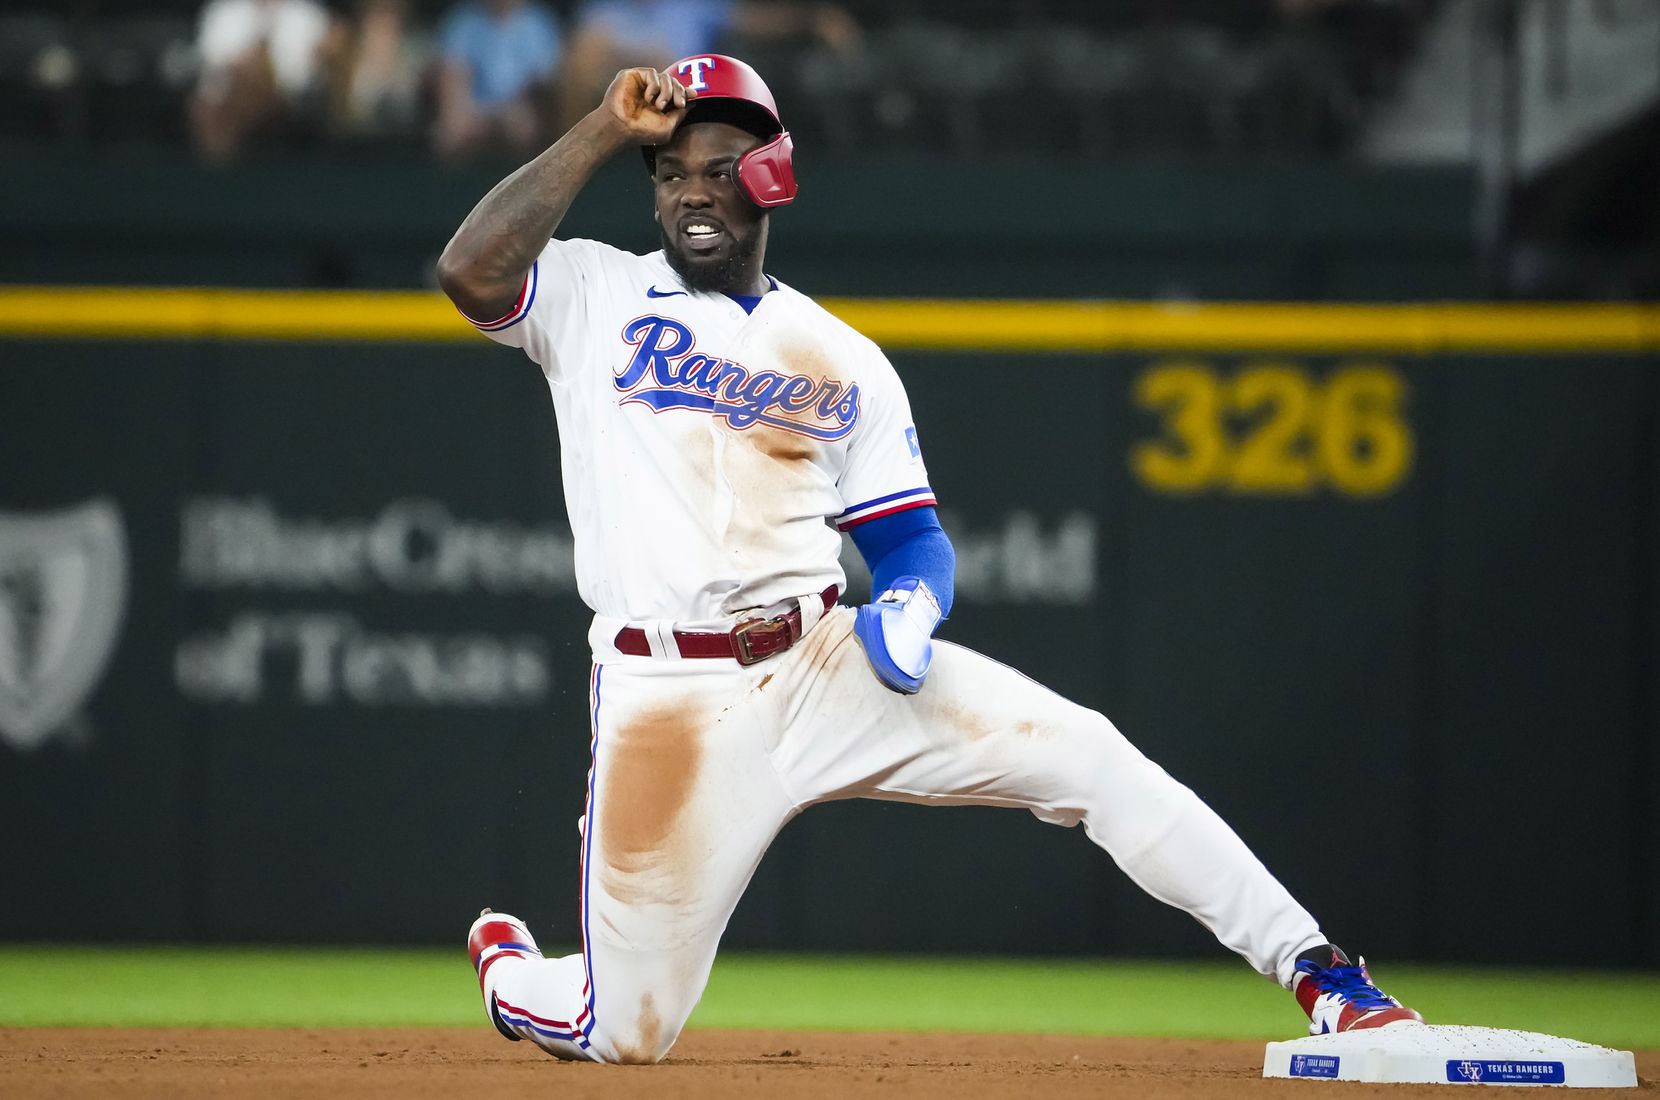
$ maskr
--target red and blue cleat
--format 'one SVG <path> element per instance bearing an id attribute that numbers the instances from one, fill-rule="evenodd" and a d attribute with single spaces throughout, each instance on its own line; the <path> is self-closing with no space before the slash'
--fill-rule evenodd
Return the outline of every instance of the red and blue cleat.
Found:
<path id="1" fill-rule="evenodd" d="M 507 1027 L 497 1013 L 494 995 L 486 984 L 486 976 L 491 966 L 504 957 L 541 958 L 541 953 L 525 924 L 512 915 L 495 913 L 486 907 L 470 927 L 467 943 L 469 955 L 478 977 L 488 1017 L 500 1033 L 510 1040 L 519 1041 L 521 1037 Z"/>
<path id="2" fill-rule="evenodd" d="M 1337 946 L 1328 944 L 1298 956 L 1292 991 L 1310 1020 L 1310 1034 L 1317 1035 L 1380 1027 L 1401 1022 L 1424 1022 L 1421 1015 L 1380 990 L 1371 980 L 1363 958 L 1354 964 Z"/>

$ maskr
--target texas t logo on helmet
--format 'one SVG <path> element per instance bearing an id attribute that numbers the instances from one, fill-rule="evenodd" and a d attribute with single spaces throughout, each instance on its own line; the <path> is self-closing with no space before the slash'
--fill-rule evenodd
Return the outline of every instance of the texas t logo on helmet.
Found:
<path id="1" fill-rule="evenodd" d="M 791 203 L 798 191 L 793 170 L 793 141 L 782 125 L 773 95 L 757 72 L 744 62 L 728 56 L 711 54 L 684 58 L 669 68 L 678 81 L 697 94 L 688 109 L 688 122 L 697 120 L 699 105 L 718 103 L 748 105 L 749 124 L 744 126 L 771 140 L 744 154 L 736 163 L 735 176 L 742 192 L 756 205 L 768 209 Z M 654 167 L 655 155 L 649 147 L 645 152 L 649 169 Z"/>
<path id="2" fill-rule="evenodd" d="M 691 79 L 684 82 L 688 88 L 699 92 L 704 91 L 707 86 L 702 75 L 704 69 L 715 67 L 715 58 L 706 56 L 686 59 L 676 64 L 675 68 L 676 74 L 689 75 Z"/>

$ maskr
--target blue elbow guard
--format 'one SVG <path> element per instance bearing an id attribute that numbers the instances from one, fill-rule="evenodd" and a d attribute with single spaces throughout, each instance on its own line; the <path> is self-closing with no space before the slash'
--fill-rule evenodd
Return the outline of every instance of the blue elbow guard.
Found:
<path id="1" fill-rule="evenodd" d="M 872 603 L 858 608 L 854 630 L 878 679 L 890 689 L 905 694 L 917 694 L 931 665 L 931 636 L 942 617 L 938 601 L 925 582 L 914 576 L 895 578 L 891 587 Z"/>

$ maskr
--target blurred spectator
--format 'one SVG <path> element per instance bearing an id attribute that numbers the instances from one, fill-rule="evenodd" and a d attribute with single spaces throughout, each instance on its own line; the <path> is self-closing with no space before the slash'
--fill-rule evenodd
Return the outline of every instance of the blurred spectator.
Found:
<path id="1" fill-rule="evenodd" d="M 561 63 L 562 37 L 553 13 L 534 0 L 465 0 L 447 15 L 439 34 L 440 59 L 437 114 L 433 137 L 435 151 L 446 160 L 501 146 L 519 155 L 529 155 L 547 135 L 549 86 Z"/>
<path id="2" fill-rule="evenodd" d="M 807 36 L 841 53 L 855 48 L 863 37 L 858 23 L 837 3 L 788 0 L 588 0 L 579 11 L 561 90 L 563 125 L 570 126 L 595 104 L 615 72 L 626 67 L 645 65 L 660 69 L 680 57 L 712 51 L 726 38 L 757 39 Z"/>
<path id="3" fill-rule="evenodd" d="M 325 56 L 338 45 L 339 30 L 329 13 L 317 0 L 209 0 L 201 15 L 197 42 L 202 68 L 191 106 L 192 129 L 197 149 L 207 159 L 224 162 L 234 156 L 256 132 L 285 126 L 302 126 L 319 120 Z"/>
<path id="4" fill-rule="evenodd" d="M 410 29 L 409 0 L 358 0 L 356 15 L 340 51 L 337 77 L 334 83 L 334 121 L 338 131 L 347 135 L 370 137 L 412 134 L 417 130 L 422 80 L 430 43 Z"/>

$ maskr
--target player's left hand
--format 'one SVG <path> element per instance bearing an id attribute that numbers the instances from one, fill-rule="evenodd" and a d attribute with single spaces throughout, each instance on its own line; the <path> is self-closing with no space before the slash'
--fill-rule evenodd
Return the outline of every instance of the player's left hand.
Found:
<path id="1" fill-rule="evenodd" d="M 931 665 L 931 636 L 942 618 L 939 602 L 925 582 L 914 576 L 896 578 L 891 587 L 873 602 L 857 609 L 854 630 L 878 679 L 891 690 L 905 694 L 917 694 Z"/>

